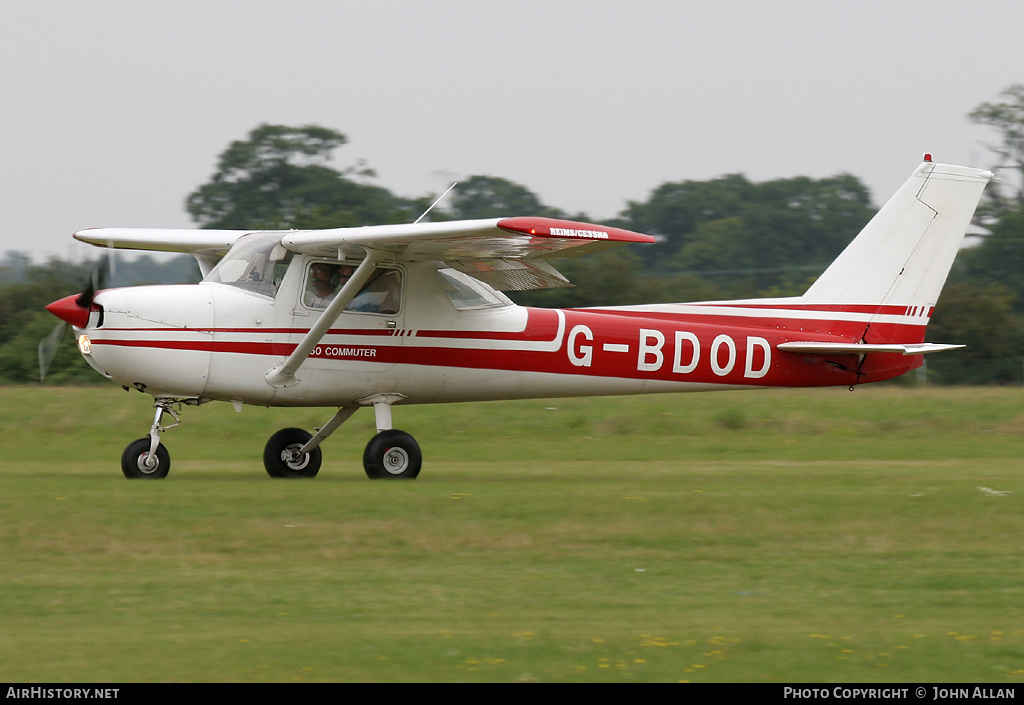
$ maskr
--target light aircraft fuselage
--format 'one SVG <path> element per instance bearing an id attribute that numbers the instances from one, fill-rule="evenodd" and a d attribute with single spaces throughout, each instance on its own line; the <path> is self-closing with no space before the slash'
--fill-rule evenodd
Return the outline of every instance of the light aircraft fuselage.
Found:
<path id="1" fill-rule="evenodd" d="M 338 412 L 316 435 L 289 428 L 272 438 L 263 457 L 269 474 L 283 477 L 316 475 L 321 442 L 359 407 L 374 407 L 379 434 L 367 447 L 363 462 L 370 477 L 416 477 L 420 451 L 409 436 L 390 427 L 393 405 L 485 400 L 698 391 L 727 388 L 849 386 L 889 379 L 921 365 L 922 355 L 959 346 L 924 343 L 926 326 L 990 172 L 934 163 L 927 159 L 802 297 L 575 309 L 547 309 L 517 306 L 500 291 L 568 285 L 548 260 L 655 238 L 617 228 L 531 217 L 302 231 L 202 231 L 111 229 L 81 231 L 75 237 L 99 246 L 190 252 L 206 275 L 198 285 L 158 286 L 92 291 L 55 302 L 47 308 L 75 327 L 81 353 L 96 370 L 122 386 L 153 395 L 157 412 L 149 435 L 126 448 L 121 467 L 128 477 L 164 476 L 170 460 L 159 442 L 162 415 L 177 405 L 219 400 L 241 405 L 335 407 Z"/>
<path id="2" fill-rule="evenodd" d="M 276 406 L 343 406 L 372 395 L 400 389 L 406 404 L 504 399 L 694 391 L 726 386 L 844 386 L 889 379 L 921 364 L 921 356 L 839 354 L 826 357 L 779 350 L 778 345 L 813 338 L 818 341 L 922 342 L 932 306 L 817 306 L 793 300 L 563 310 L 522 307 L 495 296 L 492 303 L 458 311 L 436 279 L 445 266 L 418 264 L 394 268 L 401 276 L 403 299 L 398 314 L 344 312 L 312 351 L 293 385 L 252 384 L 290 354 L 321 311 L 301 307 L 299 282 L 284 280 L 274 299 L 215 283 L 102 291 L 94 298 L 101 310 L 87 329 L 89 363 L 117 383 L 158 396 L 203 398 Z"/>

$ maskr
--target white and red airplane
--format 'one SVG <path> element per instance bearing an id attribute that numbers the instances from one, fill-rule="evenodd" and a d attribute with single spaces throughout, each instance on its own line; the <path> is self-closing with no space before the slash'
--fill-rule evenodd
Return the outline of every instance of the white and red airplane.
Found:
<path id="1" fill-rule="evenodd" d="M 180 406 L 219 400 L 241 405 L 334 407 L 337 413 L 313 434 L 294 427 L 277 432 L 266 445 L 263 464 L 272 477 L 312 477 L 322 464 L 320 444 L 360 407 L 374 407 L 378 432 L 364 449 L 364 469 L 370 478 L 415 478 L 421 469 L 421 451 L 412 436 L 392 428 L 392 405 L 466 401 L 676 392 L 769 387 L 850 386 L 892 378 L 921 365 L 923 354 L 962 346 L 924 343 L 925 330 L 990 172 L 925 161 L 813 285 L 800 297 L 556 310 L 517 306 L 499 291 L 567 286 L 548 260 L 655 238 L 621 229 L 553 219 L 527 217 L 297 231 L 94 229 L 77 232 L 74 238 L 102 247 L 190 253 L 205 275 L 200 284 L 119 288 L 66 297 L 46 308 L 75 327 L 80 351 L 94 369 L 120 385 L 154 396 L 156 413 L 149 434 L 129 444 L 121 459 L 125 477 L 165 477 L 171 464 L 159 434 L 178 423 Z"/>

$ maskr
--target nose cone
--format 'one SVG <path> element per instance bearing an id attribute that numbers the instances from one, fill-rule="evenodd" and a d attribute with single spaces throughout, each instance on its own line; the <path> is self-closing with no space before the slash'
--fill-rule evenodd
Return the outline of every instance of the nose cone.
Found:
<path id="1" fill-rule="evenodd" d="M 78 303 L 79 294 L 74 294 L 53 302 L 45 307 L 53 315 L 77 328 L 85 328 L 88 322 L 90 311 L 90 307 L 84 306 Z"/>

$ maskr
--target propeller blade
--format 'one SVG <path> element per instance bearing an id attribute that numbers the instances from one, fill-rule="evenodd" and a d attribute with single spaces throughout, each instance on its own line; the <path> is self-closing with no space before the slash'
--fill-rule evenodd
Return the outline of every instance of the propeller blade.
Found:
<path id="1" fill-rule="evenodd" d="M 110 277 L 116 277 L 116 267 L 117 253 L 112 240 L 108 240 L 107 243 L 106 250 L 108 262 L 108 271 Z"/>
<path id="2" fill-rule="evenodd" d="M 40 376 L 40 383 L 44 381 L 50 367 L 58 349 L 60 341 L 64 334 L 68 324 L 61 322 L 51 332 L 51 333 L 41 340 L 38 346 L 38 357 Z"/>
<path id="3" fill-rule="evenodd" d="M 105 288 L 110 265 L 107 259 L 101 258 L 93 269 L 90 276 L 90 280 L 86 288 L 79 296 L 76 300 L 77 305 L 87 309 L 91 306 L 92 301 L 96 291 Z"/>

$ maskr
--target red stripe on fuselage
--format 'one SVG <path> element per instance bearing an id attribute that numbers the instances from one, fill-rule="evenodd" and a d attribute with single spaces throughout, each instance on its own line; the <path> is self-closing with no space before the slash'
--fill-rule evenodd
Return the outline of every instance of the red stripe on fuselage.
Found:
<path id="1" fill-rule="evenodd" d="M 408 330 L 332 329 L 328 336 L 360 336 L 359 343 L 322 343 L 310 357 L 320 359 L 444 367 L 727 384 L 790 386 L 850 384 L 869 380 L 852 372 L 861 362 L 856 355 L 844 355 L 827 358 L 789 354 L 776 350 L 778 343 L 809 339 L 839 342 L 858 342 L 877 307 L 829 307 L 821 312 L 861 313 L 862 320 L 838 321 L 826 317 L 786 318 L 784 308 L 764 307 L 779 314 L 771 317 L 715 313 L 687 315 L 602 309 L 571 309 L 561 312 L 566 321 L 559 340 L 560 313 L 552 309 L 528 309 L 528 321 L 524 331 L 419 330 L 410 336 Z M 152 340 L 95 337 L 92 344 L 115 346 L 283 357 L 295 350 L 296 343 L 235 340 L 189 340 L 178 337 Z M 302 335 L 306 330 L 287 328 L 180 329 L 155 328 L 135 329 L 97 330 L 101 334 L 134 332 L 230 335 Z M 919 324 L 872 323 L 869 342 L 916 342 L 923 339 L 925 319 Z M 906 371 L 913 361 L 892 359 L 879 379 Z M 502 348 L 502 343 L 519 344 L 517 349 Z M 549 347 L 545 350 L 531 348 L 531 343 Z M 374 337 L 393 342 L 375 344 Z M 907 307 L 887 307 L 904 313 Z M 819 309 L 800 306 L 800 311 Z"/>

